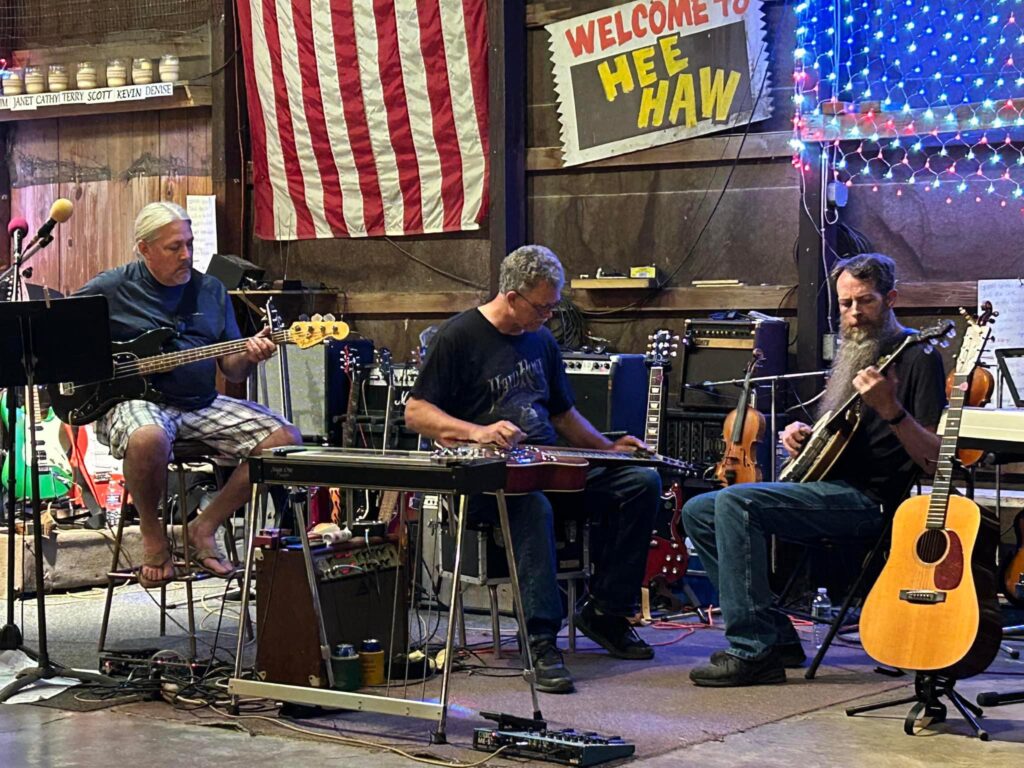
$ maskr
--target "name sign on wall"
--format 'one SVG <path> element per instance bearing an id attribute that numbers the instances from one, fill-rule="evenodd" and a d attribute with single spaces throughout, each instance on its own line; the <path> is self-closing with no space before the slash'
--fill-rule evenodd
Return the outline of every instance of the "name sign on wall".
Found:
<path id="1" fill-rule="evenodd" d="M 80 105 L 114 103 L 172 96 L 174 92 L 174 83 L 157 83 L 152 84 L 117 87 L 12 96 L 0 96 L 0 110 L 19 111 L 71 104 Z"/>
<path id="2" fill-rule="evenodd" d="M 573 165 L 630 152 L 765 119 L 772 113 L 768 75 L 768 56 L 760 0 L 637 0 L 629 3 L 548 25 L 560 122 L 564 165 Z"/>

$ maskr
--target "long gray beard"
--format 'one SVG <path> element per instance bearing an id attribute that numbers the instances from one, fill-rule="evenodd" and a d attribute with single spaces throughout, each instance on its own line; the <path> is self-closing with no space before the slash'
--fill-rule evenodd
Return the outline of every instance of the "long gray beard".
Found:
<path id="1" fill-rule="evenodd" d="M 885 323 L 877 329 L 850 329 L 843 332 L 841 342 L 831 368 L 826 388 L 818 409 L 818 417 L 830 411 L 834 413 L 855 394 L 853 380 L 859 371 L 877 363 L 884 349 L 896 338 L 904 332 L 903 327 L 897 322 L 893 313 L 889 312 Z"/>

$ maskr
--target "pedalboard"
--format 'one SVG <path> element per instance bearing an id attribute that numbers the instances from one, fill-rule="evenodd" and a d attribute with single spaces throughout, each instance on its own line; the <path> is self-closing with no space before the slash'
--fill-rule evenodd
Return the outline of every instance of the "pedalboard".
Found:
<path id="1" fill-rule="evenodd" d="M 635 745 L 626 742 L 617 736 L 605 737 L 592 732 L 581 732 L 573 729 L 553 730 L 506 730 L 495 728 L 477 728 L 474 732 L 473 748 L 481 751 L 494 752 L 502 748 L 502 757 L 515 756 L 568 765 L 585 767 L 631 756 L 635 753 Z"/>

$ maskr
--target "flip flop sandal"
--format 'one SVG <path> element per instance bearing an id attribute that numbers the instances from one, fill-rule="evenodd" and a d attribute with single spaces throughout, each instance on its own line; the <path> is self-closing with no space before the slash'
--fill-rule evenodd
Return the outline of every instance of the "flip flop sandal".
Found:
<path id="1" fill-rule="evenodd" d="M 202 571 L 217 578 L 229 578 L 235 575 L 237 569 L 228 562 L 224 560 L 216 549 L 211 547 L 205 547 L 190 551 L 191 558 L 190 559 L 191 564 Z M 203 561 L 211 559 L 215 560 L 220 564 L 231 568 L 226 572 L 221 572 L 207 566 Z"/>
<path id="2" fill-rule="evenodd" d="M 152 580 L 145 577 L 141 567 L 137 573 L 137 578 L 138 582 L 143 588 L 148 589 L 164 586 L 174 580 L 176 573 L 172 556 L 166 543 L 161 550 L 150 553 L 145 553 L 143 558 L 142 565 L 145 566 L 165 570 L 167 564 L 171 563 L 172 567 L 172 571 L 170 576 Z"/>

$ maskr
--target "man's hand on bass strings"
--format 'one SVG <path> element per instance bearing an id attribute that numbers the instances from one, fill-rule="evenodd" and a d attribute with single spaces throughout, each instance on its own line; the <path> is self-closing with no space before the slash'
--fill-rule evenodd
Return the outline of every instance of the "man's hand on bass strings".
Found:
<path id="1" fill-rule="evenodd" d="M 246 359 L 252 364 L 256 364 L 272 357 L 276 351 L 276 344 L 271 340 L 270 336 L 272 332 L 269 327 L 265 327 L 255 335 L 246 339 L 245 348 Z"/>

